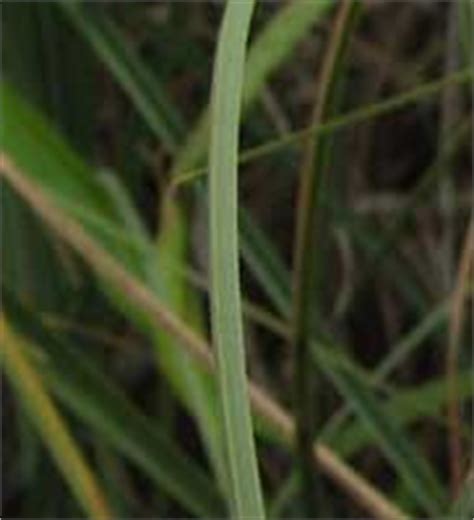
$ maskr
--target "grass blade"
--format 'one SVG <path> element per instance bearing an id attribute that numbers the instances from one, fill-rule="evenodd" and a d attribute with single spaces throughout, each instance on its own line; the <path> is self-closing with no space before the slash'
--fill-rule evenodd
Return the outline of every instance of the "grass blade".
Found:
<path id="1" fill-rule="evenodd" d="M 238 259 L 237 163 L 239 123 L 246 44 L 255 1 L 241 2 L 231 0 L 227 3 L 219 36 L 214 68 L 212 99 L 212 130 L 210 152 L 210 214 L 212 301 L 211 323 L 217 350 L 218 370 L 223 411 L 226 446 L 230 470 L 233 514 L 238 518 L 265 518 L 247 390 Z"/>
<path id="2" fill-rule="evenodd" d="M 315 436 L 314 429 L 319 427 L 323 397 L 320 389 L 318 402 L 315 406 L 314 384 L 315 374 L 311 369 L 310 342 L 314 317 L 314 308 L 321 299 L 319 294 L 321 290 L 320 276 L 321 254 L 317 254 L 316 239 L 319 252 L 323 249 L 323 231 L 325 224 L 321 208 L 322 194 L 327 183 L 324 173 L 328 171 L 327 158 L 329 141 L 323 137 L 316 138 L 308 137 L 300 175 L 296 206 L 296 226 L 294 235 L 292 313 L 292 335 L 291 344 L 294 357 L 294 400 L 297 429 L 296 437 L 298 453 L 297 465 L 300 471 L 302 482 L 302 492 L 307 516 L 313 515 L 316 508 L 314 493 L 315 480 L 311 460 L 312 441 Z M 341 75 L 343 59 L 353 23 L 356 3 L 351 0 L 343 0 L 340 5 L 324 59 L 312 118 L 312 126 L 319 126 L 326 120 L 333 108 L 336 92 Z"/>
<path id="3" fill-rule="evenodd" d="M 460 360 L 460 347 L 466 311 L 466 288 L 469 284 L 473 266 L 474 248 L 474 221 L 471 217 L 462 248 L 455 285 L 453 292 L 449 327 L 448 344 L 446 356 L 446 378 L 447 392 L 449 396 L 447 414 L 449 428 L 448 443 L 451 477 L 451 489 L 453 498 L 458 495 L 462 481 L 463 467 L 462 469 L 463 447 L 461 440 L 461 411 L 457 389 L 457 383 Z"/>
<path id="4" fill-rule="evenodd" d="M 104 520 L 114 518 L 94 475 L 84 459 L 78 447 L 71 436 L 64 422 L 45 389 L 41 378 L 30 362 L 25 350 L 25 342 L 10 326 L 2 315 L 0 319 L 0 342 L 2 346 L 2 359 L 6 372 L 28 411 L 29 415 L 35 423 L 39 433 L 50 452 L 65 480 L 78 501 L 91 518 Z"/>

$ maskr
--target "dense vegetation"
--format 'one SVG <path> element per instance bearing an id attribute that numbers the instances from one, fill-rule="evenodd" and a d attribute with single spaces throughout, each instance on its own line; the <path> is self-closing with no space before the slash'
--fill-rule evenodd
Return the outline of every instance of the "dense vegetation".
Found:
<path id="1" fill-rule="evenodd" d="M 474 515 L 472 439 L 473 368 L 469 317 L 474 247 L 472 216 L 472 119 L 474 7 L 470 0 L 454 2 L 334 0 L 191 2 L 6 2 L 2 4 L 1 150 L 2 304 L 0 327 L 3 402 L 2 517 L 25 518 L 368 518 L 470 518 Z"/>

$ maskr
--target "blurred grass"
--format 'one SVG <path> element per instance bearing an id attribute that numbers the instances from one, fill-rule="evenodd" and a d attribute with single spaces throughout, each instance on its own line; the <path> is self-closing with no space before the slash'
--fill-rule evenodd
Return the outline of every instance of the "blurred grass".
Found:
<path id="1" fill-rule="evenodd" d="M 139 3 L 135 4 L 45 3 L 3 4 L 3 61 L 1 101 L 2 168 L 14 166 L 36 200 L 44 195 L 60 219 L 50 229 L 1 173 L 3 308 L 9 326 L 23 341 L 1 344 L 7 378 L 3 415 L 11 426 L 4 433 L 3 512 L 10 517 L 61 517 L 91 510 L 90 501 L 73 480 L 82 473 L 64 471 L 66 458 L 37 419 L 48 410 L 61 417 L 61 437 L 87 460 L 86 481 L 95 481 L 114 510 L 122 517 L 222 517 L 232 498 L 218 385 L 205 366 L 211 361 L 203 339 L 209 335 L 209 277 L 224 273 L 208 266 L 205 218 L 209 204 L 205 174 L 210 129 L 218 132 L 207 105 L 212 58 L 223 6 L 210 4 Z M 338 114 L 305 128 L 314 93 L 314 71 L 320 69 L 338 2 L 292 2 L 286 5 L 262 4 L 255 10 L 244 76 L 240 163 L 239 234 L 245 340 L 258 439 L 258 463 L 266 502 L 283 517 L 297 516 L 301 504 L 291 468 L 298 455 L 291 442 L 293 424 L 287 413 L 295 380 L 287 344 L 291 314 L 291 242 L 298 202 L 293 203 L 300 145 L 310 139 L 331 139 L 333 155 L 319 167 L 332 182 L 319 203 L 324 210 L 324 285 L 308 335 L 319 344 L 315 361 L 326 373 L 321 433 L 333 451 L 318 443 L 315 453 L 323 473 L 337 485 L 324 486 L 324 508 L 330 516 L 396 518 L 425 515 L 464 518 L 469 510 L 469 454 L 472 363 L 469 354 L 471 327 L 466 322 L 459 334 L 458 371 L 454 376 L 461 414 L 461 473 L 466 482 L 463 494 L 448 501 L 450 455 L 446 449 L 445 337 L 455 284 L 441 285 L 438 244 L 447 244 L 447 218 L 436 194 L 442 178 L 452 176 L 451 254 L 457 258 L 472 208 L 465 196 L 471 186 L 472 38 L 470 2 L 459 2 L 453 48 L 457 65 L 448 76 L 443 62 L 449 39 L 443 4 L 394 6 L 358 3 L 362 17 L 347 44 L 347 60 L 336 93 Z M 456 92 L 453 110 L 465 114 L 448 134 L 439 131 L 445 89 Z M 114 260 L 98 269 L 94 258 L 76 254 L 63 243 L 80 237 Z M 20 343 L 28 346 L 28 374 L 17 372 L 4 360 L 27 359 Z M 175 189 L 196 178 L 193 190 Z M 463 304 L 467 309 L 472 293 L 469 283 Z M 17 407 L 30 388 L 28 407 Z"/>

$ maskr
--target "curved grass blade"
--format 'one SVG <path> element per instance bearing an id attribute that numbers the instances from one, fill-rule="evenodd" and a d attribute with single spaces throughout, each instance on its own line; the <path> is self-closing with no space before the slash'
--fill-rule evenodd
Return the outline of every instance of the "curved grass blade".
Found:
<path id="1" fill-rule="evenodd" d="M 217 351 L 219 381 L 223 412 L 226 449 L 229 463 L 233 513 L 238 518 L 256 518 L 261 519 L 265 517 L 247 389 L 239 277 L 238 252 L 237 165 L 239 123 L 246 44 L 255 1 L 242 2 L 231 0 L 227 3 L 220 31 L 214 68 L 212 97 L 212 123 L 210 151 L 210 214 L 212 301 L 211 324 Z"/>
<path id="2" fill-rule="evenodd" d="M 172 384 L 177 389 L 182 400 L 195 415 L 218 480 L 220 488 L 228 494 L 228 469 L 224 451 L 224 440 L 222 418 L 220 413 L 218 392 L 216 381 L 184 351 L 180 347 L 174 336 L 158 330 L 156 336 L 156 342 L 162 346 L 157 351 L 159 362 L 169 376 Z M 193 328 L 204 335 L 204 329 L 201 313 L 195 290 L 170 264 L 177 259 L 185 258 L 187 249 L 187 224 L 186 219 L 180 207 L 165 200 L 163 209 L 162 228 L 157 240 L 155 256 L 158 257 L 163 288 L 161 292 L 167 295 L 166 301 L 175 312 L 182 315 Z"/>
<path id="3" fill-rule="evenodd" d="M 29 360 L 26 351 L 25 341 L 10 326 L 4 317 L 0 315 L 0 342 L 2 346 L 1 358 L 8 376 L 21 399 L 45 444 L 49 450 L 59 470 L 79 503 L 91 518 L 101 520 L 112 519 L 113 516 L 95 477 L 69 432 L 64 422 L 45 389 L 41 377 Z"/>
<path id="4" fill-rule="evenodd" d="M 131 461 L 162 489 L 195 514 L 204 517 L 217 517 L 223 515 L 223 503 L 212 482 L 202 470 L 193 463 L 167 435 L 163 433 L 159 425 L 145 416 L 134 407 L 91 359 L 83 356 L 81 352 L 46 331 L 32 312 L 26 309 L 5 291 L 5 304 L 8 315 L 26 335 L 34 339 L 35 347 L 42 355 L 37 357 L 36 364 L 45 375 L 45 382 L 60 399 L 106 443 L 121 453 Z"/>

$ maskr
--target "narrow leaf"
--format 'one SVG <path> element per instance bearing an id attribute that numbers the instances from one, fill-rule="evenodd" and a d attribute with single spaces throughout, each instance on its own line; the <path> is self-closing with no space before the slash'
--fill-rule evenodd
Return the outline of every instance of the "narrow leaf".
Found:
<path id="1" fill-rule="evenodd" d="M 42 378 L 30 362 L 26 353 L 25 340 L 19 336 L 1 315 L 0 320 L 0 342 L 2 346 L 2 361 L 8 376 L 23 402 L 43 441 L 49 450 L 65 480 L 78 501 L 92 519 L 111 519 L 113 516 L 95 477 L 77 445 L 74 441 L 58 411 L 44 387 Z"/>
<path id="2" fill-rule="evenodd" d="M 227 4 L 220 32 L 214 68 L 212 99 L 212 130 L 210 152 L 210 225 L 211 247 L 212 309 L 211 322 L 217 351 L 220 388 L 223 410 L 226 445 L 229 461 L 234 514 L 239 518 L 264 518 L 265 514 L 260 486 L 247 387 L 239 279 L 238 253 L 237 166 L 239 122 L 246 42 L 255 1 L 240 2 L 231 0 Z"/>

